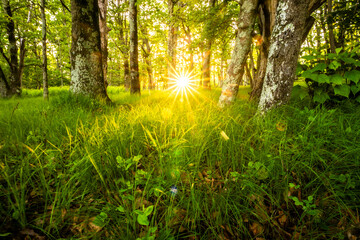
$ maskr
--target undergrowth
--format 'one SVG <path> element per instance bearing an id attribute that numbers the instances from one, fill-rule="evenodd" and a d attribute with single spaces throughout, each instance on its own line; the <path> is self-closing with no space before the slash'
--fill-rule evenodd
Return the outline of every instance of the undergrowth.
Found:
<path id="1" fill-rule="evenodd" d="M 334 109 L 317 108 L 310 109 L 299 103 L 276 109 L 264 117 L 255 116 L 256 106 L 244 100 L 238 100 L 234 106 L 224 110 L 219 109 L 216 104 L 219 92 L 204 92 L 189 100 L 180 101 L 164 92 L 146 92 L 141 96 L 130 97 L 126 91 L 113 87 L 108 93 L 115 103 L 110 106 L 85 98 L 79 98 L 69 95 L 66 88 L 52 89 L 50 102 L 44 102 L 36 90 L 26 90 L 24 97 L 0 101 L 0 236 L 10 239 L 21 239 L 27 237 L 34 239 L 264 239 L 342 239 L 359 229 L 359 204 L 360 174 L 359 169 L 360 107 L 353 103 L 345 103 Z"/>

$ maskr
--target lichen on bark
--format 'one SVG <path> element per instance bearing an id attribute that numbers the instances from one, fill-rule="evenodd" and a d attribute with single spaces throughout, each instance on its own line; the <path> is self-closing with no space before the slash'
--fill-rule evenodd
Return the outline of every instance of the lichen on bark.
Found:
<path id="1" fill-rule="evenodd" d="M 310 0 L 295 1 L 293 0 L 280 0 L 277 8 L 277 12 L 274 29 L 271 36 L 271 40 L 264 83 L 258 107 L 258 112 L 263 113 L 270 109 L 283 104 L 287 102 L 290 98 L 292 87 L 294 81 L 296 68 L 306 21 L 308 14 L 308 8 Z"/>
<path id="2" fill-rule="evenodd" d="M 243 68 L 246 61 L 247 56 L 250 49 L 251 41 L 251 36 L 253 29 L 256 16 L 256 10 L 258 6 L 258 0 L 245 0 L 242 5 L 239 15 L 238 24 L 238 30 L 236 38 L 235 45 L 232 55 L 231 61 L 228 69 L 227 76 L 224 82 L 221 95 L 219 99 L 218 105 L 221 107 L 231 104 L 235 101 L 238 91 L 239 86 L 242 76 L 244 72 Z"/>
<path id="3" fill-rule="evenodd" d="M 110 100 L 107 96 L 103 73 L 102 57 L 99 24 L 99 9 L 97 0 L 71 0 L 72 22 L 72 36 L 71 59 L 71 76 L 70 91 L 76 94 L 80 94 L 109 101 Z"/>

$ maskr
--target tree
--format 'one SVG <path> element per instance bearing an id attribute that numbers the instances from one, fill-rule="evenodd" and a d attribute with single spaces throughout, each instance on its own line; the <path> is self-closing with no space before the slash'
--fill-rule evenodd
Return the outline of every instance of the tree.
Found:
<path id="1" fill-rule="evenodd" d="M 108 33 L 110 30 L 107 26 L 107 14 L 108 0 L 98 0 L 99 8 L 99 24 L 100 28 L 101 44 L 102 58 L 104 82 L 105 82 L 106 86 L 108 85 L 107 78 L 107 72 L 108 66 L 107 62 L 108 58 Z"/>
<path id="2" fill-rule="evenodd" d="M 251 41 L 252 40 L 251 35 L 253 31 L 254 24 L 256 16 L 256 12 L 258 5 L 258 0 L 246 0 L 242 3 L 241 7 L 238 20 L 238 28 L 235 45 L 232 55 L 231 61 L 227 72 L 227 76 L 223 83 L 222 92 L 218 103 L 220 107 L 223 107 L 232 103 L 233 103 L 237 95 L 241 78 L 244 72 L 243 69 L 248 53 L 250 49 Z"/>
<path id="3" fill-rule="evenodd" d="M 178 2 L 178 0 L 168 0 L 168 5 L 169 23 L 167 51 L 168 63 L 167 70 L 168 68 L 168 78 L 173 78 L 174 72 L 176 68 L 176 51 L 177 45 L 178 31 L 178 27 L 175 21 L 175 7 Z"/>
<path id="4" fill-rule="evenodd" d="M 71 76 L 70 91 L 76 94 L 80 94 L 89 96 L 95 98 L 103 99 L 107 101 L 110 101 L 107 94 L 103 74 L 102 56 L 99 23 L 99 13 L 98 0 L 71 0 L 72 30 L 71 62 Z"/>
<path id="5" fill-rule="evenodd" d="M 212 27 L 212 20 L 213 22 L 216 0 L 209 0 L 209 12 L 208 21 L 206 25 L 207 36 L 206 37 L 205 56 L 202 68 L 203 74 L 203 79 L 202 83 L 204 88 L 210 88 L 211 70 L 211 48 L 214 35 L 210 30 Z"/>
<path id="6" fill-rule="evenodd" d="M 46 33 L 47 29 L 46 24 L 45 5 L 45 0 L 41 0 L 41 7 L 40 5 L 41 10 L 42 30 L 42 43 L 43 67 L 42 65 L 43 71 L 43 97 L 46 101 L 47 100 L 49 99 L 48 82 L 47 60 L 46 37 Z"/>
<path id="7" fill-rule="evenodd" d="M 1 45 L 0 48 L 0 52 L 3 57 L 8 65 L 10 70 L 10 75 L 8 79 L 5 73 L 0 65 L 0 75 L 1 79 L 0 86 L 0 96 L 3 97 L 17 95 L 21 95 L 22 79 L 22 74 L 24 66 L 25 50 L 25 40 L 23 37 L 19 37 L 20 39 L 20 55 L 18 52 L 19 49 L 17 45 L 16 29 L 15 23 L 13 17 L 13 12 L 11 8 L 9 0 L 2 0 L 2 4 L 6 18 L 6 31 L 8 38 L 8 44 L 7 48 L 10 56 L 7 55 Z M 31 7 L 30 8 L 28 20 L 29 22 L 30 18 Z"/>
<path id="8" fill-rule="evenodd" d="M 129 3 L 129 18 L 130 40 L 130 92 L 132 94 L 140 94 L 139 68 L 138 63 L 138 39 L 137 18 L 137 0 L 130 0 Z"/>
<path id="9" fill-rule="evenodd" d="M 151 47 L 150 45 L 148 32 L 146 27 L 142 25 L 141 29 L 143 37 L 142 38 L 142 43 L 141 47 L 143 54 L 144 59 L 146 64 L 146 68 L 148 75 L 148 89 L 154 89 L 152 64 L 151 59 Z"/>
<path id="10" fill-rule="evenodd" d="M 271 42 L 267 64 L 265 78 L 259 103 L 258 110 L 259 112 L 263 113 L 276 106 L 284 104 L 290 99 L 291 91 L 293 86 L 299 53 L 302 42 L 304 41 L 314 22 L 310 15 L 310 13 L 320 6 L 322 1 L 310 0 L 280 0 L 277 7 L 276 18 L 274 28 L 271 37 Z"/>

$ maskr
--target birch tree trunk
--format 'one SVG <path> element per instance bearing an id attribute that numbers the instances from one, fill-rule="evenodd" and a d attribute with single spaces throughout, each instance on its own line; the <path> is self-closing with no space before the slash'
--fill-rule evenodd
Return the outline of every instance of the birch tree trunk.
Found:
<path id="1" fill-rule="evenodd" d="M 42 30 L 42 58 L 43 64 L 42 68 L 43 72 L 43 96 L 44 100 L 49 100 L 48 82 L 47 65 L 47 56 L 46 39 L 47 41 L 46 33 L 47 29 L 46 24 L 45 5 L 45 0 L 41 0 L 41 10 Z"/>
<path id="2" fill-rule="evenodd" d="M 302 41 L 306 26 L 306 20 L 308 16 L 308 8 L 311 0 L 279 0 L 277 11 L 275 25 L 271 37 L 271 42 L 268 59 L 264 83 L 258 107 L 258 112 L 263 113 L 274 107 L 278 106 L 285 103 L 289 100 L 295 76 L 296 67 Z"/>
<path id="3" fill-rule="evenodd" d="M 239 15 L 238 24 L 238 30 L 236 38 L 235 46 L 233 51 L 231 61 L 228 69 L 227 76 L 223 83 L 222 92 L 218 104 L 221 107 L 231 104 L 235 101 L 238 91 L 241 78 L 244 72 L 243 70 L 247 57 L 250 47 L 252 38 L 251 37 L 253 30 L 255 20 L 256 16 L 256 12 L 258 5 L 258 0 L 245 0 L 242 5 Z"/>
<path id="4" fill-rule="evenodd" d="M 137 18 L 137 0 L 130 0 L 129 3 L 129 19 L 130 41 L 130 79 L 131 77 L 130 86 L 130 93 L 133 94 L 140 94 L 139 68 L 138 65 L 138 39 Z"/>
<path id="5" fill-rule="evenodd" d="M 71 0 L 72 30 L 71 62 L 71 77 L 70 90 L 72 93 L 86 95 L 95 98 L 103 99 L 107 101 L 110 101 L 107 94 L 103 75 L 101 43 L 100 37 L 99 20 L 99 13 L 98 0 Z"/>

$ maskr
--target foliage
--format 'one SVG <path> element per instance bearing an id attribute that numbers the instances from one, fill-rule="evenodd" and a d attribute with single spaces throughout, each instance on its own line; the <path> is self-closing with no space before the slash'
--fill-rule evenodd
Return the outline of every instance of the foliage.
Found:
<path id="1" fill-rule="evenodd" d="M 0 214 L 3 220 L 0 224 L 1 237 L 25 239 L 30 238 L 68 239 L 72 238 L 95 239 L 162 239 L 198 238 L 203 239 L 286 239 L 300 237 L 307 239 L 342 238 L 358 224 L 360 177 L 359 146 L 360 128 L 358 121 L 360 114 L 359 105 L 344 101 L 337 109 L 328 110 L 320 107 L 312 109 L 291 105 L 273 111 L 263 118 L 253 117 L 257 107 L 239 99 L 233 107 L 220 111 L 215 104 L 219 93 L 205 91 L 186 102 L 176 102 L 167 93 L 159 92 L 144 93 L 141 97 L 128 95 L 123 88 L 111 87 L 109 93 L 116 105 L 108 106 L 85 99 L 74 100 L 65 88 L 50 88 L 51 98 L 49 102 L 42 101 L 41 90 L 26 90 L 23 97 L 0 100 Z M 246 97 L 248 89 L 241 89 L 241 98 Z"/>
<path id="2" fill-rule="evenodd" d="M 360 102 L 360 56 L 359 52 L 360 46 L 342 51 L 340 48 L 336 49 L 336 53 L 331 53 L 323 55 L 312 49 L 312 54 L 303 56 L 302 59 L 304 63 L 298 67 L 298 75 L 305 79 L 308 88 L 308 92 L 313 102 L 322 104 L 330 102 L 337 102 L 346 99 L 354 99 L 358 102 Z"/>

